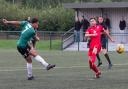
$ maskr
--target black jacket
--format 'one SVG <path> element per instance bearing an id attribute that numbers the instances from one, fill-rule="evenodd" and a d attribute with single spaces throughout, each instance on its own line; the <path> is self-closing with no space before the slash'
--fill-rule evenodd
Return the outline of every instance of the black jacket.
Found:
<path id="1" fill-rule="evenodd" d="M 76 31 L 80 31 L 81 25 L 80 21 L 76 21 L 75 24 L 75 29 Z"/>
<path id="2" fill-rule="evenodd" d="M 119 26 L 120 30 L 125 30 L 126 25 L 126 21 L 125 20 L 121 20 L 123 21 L 120 21 Z"/>

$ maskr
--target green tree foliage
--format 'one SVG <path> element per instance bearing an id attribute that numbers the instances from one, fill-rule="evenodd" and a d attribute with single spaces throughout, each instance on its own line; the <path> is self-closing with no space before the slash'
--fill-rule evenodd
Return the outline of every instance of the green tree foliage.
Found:
<path id="1" fill-rule="evenodd" d="M 3 18 L 7 18 L 13 20 L 23 20 L 29 16 L 31 17 L 35 17 L 35 16 L 39 18 L 40 24 L 40 28 L 38 29 L 45 29 L 47 31 L 64 31 L 68 30 L 72 27 L 74 26 L 74 10 L 64 9 L 62 5 L 64 3 L 72 3 L 89 2 L 119 2 L 128 1 L 126 0 L 0 0 L 0 17 Z"/>
<path id="2" fill-rule="evenodd" d="M 24 5 L 22 5 L 23 1 L 22 3 L 20 2 L 22 4 L 11 4 L 12 2 L 8 1 L 10 2 L 8 3 L 3 0 L 0 0 L 0 17 L 2 18 L 6 18 L 10 20 L 23 20 L 29 16 L 32 17 L 38 17 L 39 19 L 40 24 L 39 28 L 40 30 L 45 29 L 47 31 L 65 31 L 70 29 L 74 24 L 74 12 L 73 10 L 69 10 L 65 9 L 61 6 L 52 7 L 52 9 L 50 6 L 46 8 L 45 6 L 45 8 L 41 7 L 42 8 L 37 7 L 33 7 L 26 4 L 26 6 Z M 32 0 L 28 0 L 26 1 L 30 1 Z M 10 27 L 9 31 L 11 29 Z"/>

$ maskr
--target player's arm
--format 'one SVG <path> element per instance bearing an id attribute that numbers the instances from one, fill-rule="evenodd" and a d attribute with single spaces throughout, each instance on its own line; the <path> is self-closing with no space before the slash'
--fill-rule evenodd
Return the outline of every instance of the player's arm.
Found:
<path id="1" fill-rule="evenodd" d="M 89 39 L 90 39 L 90 37 L 98 35 L 95 33 L 96 34 L 91 34 L 88 32 L 86 32 L 85 35 L 84 39 L 85 41 Z"/>
<path id="2" fill-rule="evenodd" d="M 38 35 L 36 33 L 35 37 L 36 41 L 39 41 L 40 39 Z"/>
<path id="3" fill-rule="evenodd" d="M 3 23 L 6 24 L 11 24 L 16 25 L 20 25 L 21 21 L 9 21 L 5 19 L 3 19 Z"/>
<path id="4" fill-rule="evenodd" d="M 88 33 L 90 32 L 86 32 L 85 35 L 85 37 L 88 37 L 97 36 L 97 33 L 91 34 Z"/>
<path id="5" fill-rule="evenodd" d="M 111 41 L 114 42 L 114 41 L 110 35 L 109 34 L 108 30 L 105 30 L 103 29 L 104 32 Z"/>
<path id="6" fill-rule="evenodd" d="M 109 34 L 109 30 L 106 28 L 107 29 L 104 28 L 102 29 L 106 32 L 103 32 L 103 34 L 107 34 L 105 33 Z"/>

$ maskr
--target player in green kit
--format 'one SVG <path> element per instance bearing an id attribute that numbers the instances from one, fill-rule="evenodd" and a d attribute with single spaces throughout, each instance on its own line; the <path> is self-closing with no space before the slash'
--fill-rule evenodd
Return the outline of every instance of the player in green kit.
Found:
<path id="1" fill-rule="evenodd" d="M 50 64 L 45 61 L 37 52 L 36 50 L 31 48 L 29 44 L 28 44 L 32 38 L 36 35 L 35 29 L 39 28 L 38 27 L 38 20 L 37 18 L 33 18 L 31 21 L 31 23 L 30 23 L 26 21 L 9 21 L 5 19 L 3 19 L 3 23 L 7 24 L 20 25 L 21 29 L 22 29 L 20 37 L 17 43 L 17 49 L 22 56 L 26 59 L 27 65 L 27 72 L 28 80 L 33 80 L 34 78 L 33 74 L 32 73 L 32 57 L 43 65 L 46 69 L 47 70 L 49 70 L 55 67 L 55 65 Z"/>
<path id="2" fill-rule="evenodd" d="M 41 40 L 40 39 L 38 35 L 37 34 L 37 29 L 39 28 L 35 29 L 36 35 L 30 40 L 29 45 L 31 46 L 31 50 L 33 48 L 35 48 L 37 41 Z M 31 23 L 31 17 L 29 17 L 24 20 L 30 23 Z"/>

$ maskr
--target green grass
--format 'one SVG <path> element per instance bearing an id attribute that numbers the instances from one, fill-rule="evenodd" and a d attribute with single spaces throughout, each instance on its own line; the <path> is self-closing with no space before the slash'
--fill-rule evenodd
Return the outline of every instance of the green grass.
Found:
<path id="1" fill-rule="evenodd" d="M 46 41 L 48 40 L 43 41 L 45 40 L 37 42 L 37 49 L 48 50 L 50 49 L 50 40 Z M 52 40 L 51 45 L 51 50 L 60 50 L 61 48 L 61 41 L 59 40 Z"/>
<path id="2" fill-rule="evenodd" d="M 87 52 L 74 52 L 54 51 L 46 51 L 38 50 L 39 54 L 48 62 L 57 65 L 55 69 L 48 71 L 44 70 L 40 64 L 34 60 L 33 61 L 33 73 L 35 76 L 35 80 L 31 81 L 26 80 L 26 63 L 25 61 L 19 53 L 14 49 L 6 50 L 8 49 L 0 49 L 0 89 L 127 89 L 128 87 L 128 58 L 127 53 L 122 54 L 120 55 L 114 52 L 109 52 L 110 57 L 114 65 L 112 69 L 110 70 L 107 69 L 107 62 L 103 55 L 102 54 L 100 55 L 103 62 L 103 66 L 99 67 L 102 72 L 102 77 L 99 79 L 94 79 L 94 73 L 89 69 L 88 64 L 87 56 Z"/>
<path id="3" fill-rule="evenodd" d="M 16 48 L 16 44 L 17 40 L 0 40 L 0 49 L 15 49 Z M 37 43 L 36 48 L 42 50 L 50 50 L 50 41 L 48 40 L 42 40 L 38 42 Z M 59 40 L 52 40 L 51 49 L 54 50 L 60 50 L 61 46 L 61 41 Z"/>
<path id="4" fill-rule="evenodd" d="M 16 40 L 0 40 L 0 49 L 12 49 L 16 48 Z"/>

